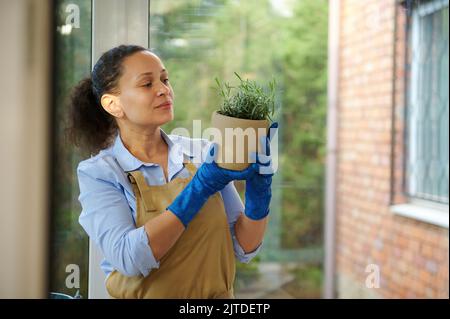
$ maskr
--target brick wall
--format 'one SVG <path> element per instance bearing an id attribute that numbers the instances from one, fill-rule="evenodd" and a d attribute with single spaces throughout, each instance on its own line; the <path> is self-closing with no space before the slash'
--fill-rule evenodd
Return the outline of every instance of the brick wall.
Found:
<path id="1" fill-rule="evenodd" d="M 410 297 L 449 298 L 448 262 L 449 258 L 449 238 L 447 229 L 393 214 L 390 210 L 391 203 L 404 203 L 405 199 L 402 192 L 404 109 L 405 35 L 406 12 L 395 0 L 341 0 L 339 78 L 337 202 L 337 215 L 336 276 L 338 297 L 401 298 Z M 366 281 L 369 274 L 366 267 L 371 264 L 378 265 L 380 272 L 380 288 L 367 288 Z M 392 134 L 392 124 L 396 130 Z"/>

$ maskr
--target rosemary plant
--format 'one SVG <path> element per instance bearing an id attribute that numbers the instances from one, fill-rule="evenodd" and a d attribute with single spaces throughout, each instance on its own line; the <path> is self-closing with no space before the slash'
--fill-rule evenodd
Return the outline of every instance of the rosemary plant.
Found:
<path id="1" fill-rule="evenodd" d="M 239 85 L 236 87 L 231 86 L 227 83 L 220 83 L 219 79 L 215 78 L 217 84 L 219 88 L 219 93 L 223 99 L 223 102 L 217 112 L 220 114 L 231 117 L 254 120 L 272 120 L 275 110 L 275 79 L 268 83 L 268 90 L 265 90 L 254 81 L 244 80 L 235 72 L 234 73 L 240 81 Z M 233 89 L 237 91 L 235 94 L 231 94 Z"/>

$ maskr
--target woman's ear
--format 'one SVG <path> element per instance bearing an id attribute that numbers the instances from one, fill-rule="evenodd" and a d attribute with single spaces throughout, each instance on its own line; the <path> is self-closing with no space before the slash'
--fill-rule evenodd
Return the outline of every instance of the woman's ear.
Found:
<path id="1" fill-rule="evenodd" d="M 120 105 L 119 97 L 112 94 L 103 94 L 101 98 L 101 104 L 102 106 L 108 113 L 117 118 L 122 118 L 123 116 L 123 111 Z"/>

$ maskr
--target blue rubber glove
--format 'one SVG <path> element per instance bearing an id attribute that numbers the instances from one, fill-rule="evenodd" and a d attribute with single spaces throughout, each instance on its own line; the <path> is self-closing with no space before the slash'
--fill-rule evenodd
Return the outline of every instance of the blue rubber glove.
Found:
<path id="1" fill-rule="evenodd" d="M 229 183 L 234 180 L 244 180 L 250 176 L 255 174 L 256 166 L 251 164 L 247 169 L 240 171 L 234 171 L 222 168 L 217 165 L 215 161 L 217 154 L 217 144 L 213 143 L 207 153 L 207 157 L 191 180 L 183 190 L 166 209 L 170 211 L 178 217 L 185 227 L 186 227 L 199 211 L 206 202 L 210 196 L 223 189 Z"/>
<path id="2" fill-rule="evenodd" d="M 272 166 L 272 159 L 270 151 L 270 142 L 278 128 L 278 123 L 274 122 L 269 129 L 269 136 L 263 136 L 261 139 L 261 143 L 266 145 L 266 150 L 265 154 L 252 153 L 251 158 L 255 159 L 257 168 L 256 173 L 248 176 L 246 180 L 245 203 L 245 215 L 252 220 L 261 220 L 269 214 L 269 207 L 271 199 L 271 189 L 272 177 L 274 173 Z"/>

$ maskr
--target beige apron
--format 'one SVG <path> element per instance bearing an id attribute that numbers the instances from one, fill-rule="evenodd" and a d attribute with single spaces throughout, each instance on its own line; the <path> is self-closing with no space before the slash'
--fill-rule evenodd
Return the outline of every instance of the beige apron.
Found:
<path id="1" fill-rule="evenodd" d="M 127 277 L 114 270 L 107 279 L 106 286 L 108 293 L 114 298 L 234 298 L 233 291 L 233 286 L 235 275 L 235 259 L 231 236 L 222 198 L 218 192 L 211 196 L 177 241 L 161 259 L 159 268 L 151 270 L 150 274 L 146 277 L 141 276 Z M 136 200 L 136 226 L 141 227 L 149 220 L 165 212 L 166 209 L 189 182 L 196 171 L 196 167 L 190 162 L 184 162 L 191 176 L 187 178 L 176 178 L 165 184 L 161 185 L 149 186 L 141 172 L 137 170 L 128 173 L 128 177 L 132 185 Z"/>

